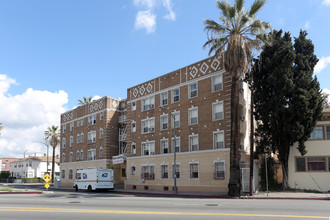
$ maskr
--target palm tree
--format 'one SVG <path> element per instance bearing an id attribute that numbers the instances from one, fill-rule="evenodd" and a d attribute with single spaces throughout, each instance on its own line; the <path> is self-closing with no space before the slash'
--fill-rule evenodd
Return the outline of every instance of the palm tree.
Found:
<path id="1" fill-rule="evenodd" d="M 92 102 L 92 97 L 87 97 L 83 96 L 83 100 L 79 99 L 78 101 L 78 105 L 81 106 Z"/>
<path id="2" fill-rule="evenodd" d="M 256 18 L 256 14 L 264 5 L 267 0 L 255 0 L 250 9 L 246 11 L 243 9 L 244 0 L 235 0 L 235 4 L 232 6 L 224 0 L 217 0 L 217 6 L 220 10 L 221 14 L 219 18 L 222 24 L 220 24 L 210 19 L 204 21 L 205 26 L 208 36 L 208 40 L 203 46 L 203 48 L 209 47 L 209 55 L 214 52 L 216 57 L 225 51 L 225 68 L 231 75 L 231 122 L 230 165 L 230 178 L 228 186 L 229 190 L 228 194 L 232 196 L 238 196 L 240 193 L 240 179 L 239 156 L 240 137 L 239 132 L 240 128 L 239 117 L 239 80 L 243 78 L 245 74 L 249 72 L 252 64 L 252 52 L 256 49 L 260 49 L 267 30 L 271 28 L 268 22 L 262 22 Z"/>
<path id="3" fill-rule="evenodd" d="M 0 123 L 0 131 L 2 130 L 3 128 L 2 123 Z M 1 136 L 1 132 L 0 132 L 0 136 Z"/>
<path id="4" fill-rule="evenodd" d="M 48 128 L 44 133 L 46 142 L 47 141 L 53 148 L 52 161 L 52 181 L 54 184 L 54 180 L 55 162 L 55 150 L 58 145 L 59 145 L 60 141 L 60 131 L 58 126 L 51 125 L 53 126 L 49 127 Z"/>

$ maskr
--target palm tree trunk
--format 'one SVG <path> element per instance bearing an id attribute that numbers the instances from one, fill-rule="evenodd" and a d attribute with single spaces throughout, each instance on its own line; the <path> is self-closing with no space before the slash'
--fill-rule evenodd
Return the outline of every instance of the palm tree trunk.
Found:
<path id="1" fill-rule="evenodd" d="M 51 177 L 52 179 L 52 183 L 54 183 L 54 179 L 55 165 L 55 150 L 56 146 L 54 147 L 53 145 L 53 149 L 52 162 L 52 173 Z"/>
<path id="2" fill-rule="evenodd" d="M 228 195 L 231 196 L 239 196 L 241 188 L 240 180 L 239 153 L 240 140 L 239 111 L 239 97 L 238 80 L 239 79 L 234 76 L 232 76 L 231 97 L 231 135 L 230 158 L 230 176 L 228 188 Z"/>

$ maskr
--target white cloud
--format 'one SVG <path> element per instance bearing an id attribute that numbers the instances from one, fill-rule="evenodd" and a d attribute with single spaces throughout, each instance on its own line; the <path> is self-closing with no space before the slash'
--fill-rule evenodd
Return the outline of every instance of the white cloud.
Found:
<path id="1" fill-rule="evenodd" d="M 326 57 L 323 57 L 320 59 L 319 60 L 315 67 L 314 68 L 314 73 L 317 74 L 321 72 L 322 70 L 326 68 L 329 63 L 330 65 L 330 56 Z"/>
<path id="2" fill-rule="evenodd" d="M 172 1 L 170 0 L 163 0 L 163 6 L 168 10 L 169 14 L 165 15 L 164 18 L 169 20 L 173 20 L 174 21 L 176 17 L 176 16 L 172 8 Z"/>
<path id="3" fill-rule="evenodd" d="M 322 93 L 329 95 L 328 96 L 326 102 L 330 104 L 330 90 L 326 88 L 324 89 L 322 89 Z"/>
<path id="4" fill-rule="evenodd" d="M 155 11 L 159 8 L 158 6 L 162 5 L 167 11 L 169 13 L 164 16 L 165 20 L 166 19 L 174 21 L 176 17 L 176 16 L 173 10 L 173 5 L 172 0 L 133 0 L 133 4 L 139 9 L 136 16 L 135 23 L 135 29 L 146 29 L 147 33 L 151 33 L 155 32 L 157 23 L 156 21 L 157 15 Z"/>
<path id="5" fill-rule="evenodd" d="M 141 29 L 145 28 L 147 32 L 148 33 L 152 33 L 155 31 L 156 27 L 156 15 L 154 14 L 149 10 L 145 11 L 139 11 L 137 14 L 135 22 L 135 29 Z"/>
<path id="6" fill-rule="evenodd" d="M 5 94 L 9 91 L 10 86 L 16 84 L 15 80 L 5 75 L 0 75 L 0 107 L 1 122 L 4 127 L 0 139 L 0 157 L 7 156 L 22 157 L 24 151 L 28 149 L 28 153 L 45 152 L 46 150 L 45 145 L 36 142 L 42 142 L 44 138 L 43 134 L 47 127 L 53 125 L 60 126 L 60 114 L 66 111 L 65 106 L 68 102 L 68 94 L 64 91 L 53 92 L 36 90 L 29 88 L 23 93 L 18 95 L 12 96 Z"/>
<path id="7" fill-rule="evenodd" d="M 308 21 L 306 21 L 304 25 L 304 27 L 307 31 L 310 27 L 310 22 Z"/>
<path id="8" fill-rule="evenodd" d="M 330 6 L 330 0 L 323 0 L 322 3 L 323 4 L 321 5 Z"/>

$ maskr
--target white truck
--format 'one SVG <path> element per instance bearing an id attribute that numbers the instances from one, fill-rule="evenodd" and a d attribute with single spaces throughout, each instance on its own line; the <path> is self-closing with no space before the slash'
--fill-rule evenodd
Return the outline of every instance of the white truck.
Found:
<path id="1" fill-rule="evenodd" d="M 82 170 L 77 170 L 76 177 L 74 184 L 74 188 L 78 191 L 78 189 L 84 189 L 89 191 L 102 189 L 105 190 L 114 190 L 113 171 L 112 169 L 84 169 Z"/>

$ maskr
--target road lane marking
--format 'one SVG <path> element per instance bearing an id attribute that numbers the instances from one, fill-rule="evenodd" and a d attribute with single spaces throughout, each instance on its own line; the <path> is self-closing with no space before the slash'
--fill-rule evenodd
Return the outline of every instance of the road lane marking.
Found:
<path id="1" fill-rule="evenodd" d="M 298 218 L 321 219 L 329 219 L 329 216 L 311 216 L 289 215 L 284 215 L 262 214 L 246 214 L 224 213 L 209 213 L 187 212 L 162 212 L 140 211 L 132 211 L 110 210 L 104 210 L 82 209 L 73 209 L 51 208 L 44 208 L 22 207 L 0 207 L 0 212 L 41 212 L 64 213 L 82 213 L 105 214 L 129 214 L 152 215 L 176 215 L 199 216 L 225 216 L 248 217 L 264 217 L 287 218 Z"/>

